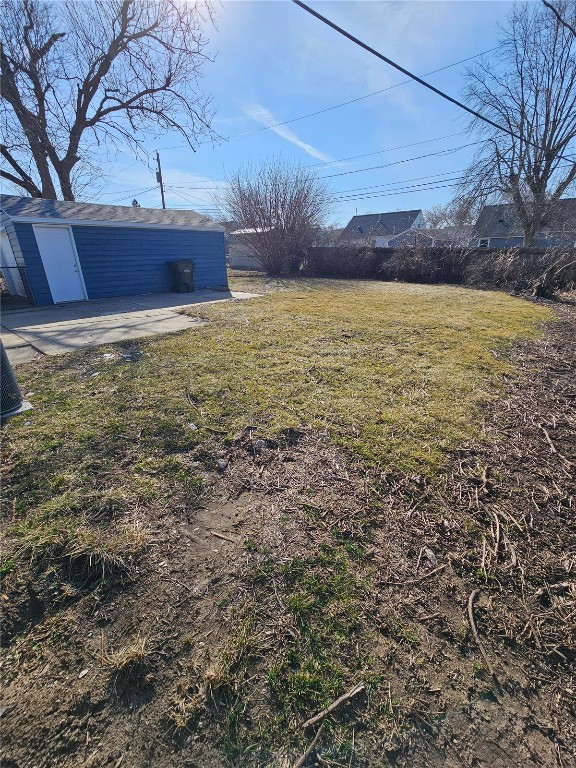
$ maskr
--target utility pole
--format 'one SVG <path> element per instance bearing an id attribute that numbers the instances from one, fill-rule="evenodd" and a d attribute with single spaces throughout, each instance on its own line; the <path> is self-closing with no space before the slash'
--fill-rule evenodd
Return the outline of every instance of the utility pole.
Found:
<path id="1" fill-rule="evenodd" d="M 161 195 L 162 201 L 162 209 L 166 209 L 164 193 L 164 188 L 163 184 L 161 166 L 160 161 L 160 157 L 158 151 L 156 151 L 157 166 L 156 179 L 160 186 Z"/>

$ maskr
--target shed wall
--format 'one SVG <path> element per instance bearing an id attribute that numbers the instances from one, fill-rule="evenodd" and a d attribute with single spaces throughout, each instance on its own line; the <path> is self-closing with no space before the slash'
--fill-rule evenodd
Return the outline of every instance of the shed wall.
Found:
<path id="1" fill-rule="evenodd" d="M 228 284 L 224 251 L 224 233 L 220 232 L 112 227 L 72 226 L 74 238 L 89 298 L 167 292 L 172 290 L 171 278 L 166 262 L 181 259 L 192 259 L 194 263 L 194 284 L 197 289 Z"/>
<path id="2" fill-rule="evenodd" d="M 167 262 L 179 259 L 192 259 L 194 263 L 194 283 L 196 289 L 227 285 L 224 239 L 224 232 L 121 227 L 71 226 L 89 299 L 145 293 L 158 293 L 172 291 L 172 284 Z M 14 227 L 26 266 L 26 272 L 35 303 L 39 305 L 53 304 L 53 301 L 31 224 L 15 223 Z"/>
<path id="3" fill-rule="evenodd" d="M 22 256 L 24 264 L 24 270 L 34 303 L 41 306 L 53 303 L 52 297 L 40 255 L 32 225 L 23 223 L 13 223 L 17 241 L 17 246 Z M 19 256 L 14 248 L 17 261 Z"/>

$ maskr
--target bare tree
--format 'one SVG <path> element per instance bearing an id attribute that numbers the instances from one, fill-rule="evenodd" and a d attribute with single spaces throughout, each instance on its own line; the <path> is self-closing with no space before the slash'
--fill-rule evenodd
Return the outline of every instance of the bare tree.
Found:
<path id="1" fill-rule="evenodd" d="M 144 130 L 155 136 L 166 130 L 176 130 L 193 149 L 199 136 L 210 132 L 209 100 L 198 92 L 198 82 L 206 43 L 202 33 L 203 11 L 211 12 L 208 4 L 174 0 L 104 0 L 48 2 L 41 0 L 2 0 L 1 97 L 0 116 L 4 139 L 1 149 L 4 165 L 0 175 L 34 197 L 72 199 L 84 173 L 91 177 L 94 146 L 101 156 L 107 146 L 129 145 L 136 153 L 141 147 Z"/>
<path id="2" fill-rule="evenodd" d="M 316 240 L 318 231 L 329 211 L 331 198 L 327 186 L 310 169 L 291 162 L 275 159 L 263 163 L 257 167 L 247 167 L 236 172 L 228 180 L 228 184 L 218 199 L 218 203 L 243 232 L 243 240 L 249 250 L 269 274 L 276 275 L 297 271 L 305 256 L 306 249 Z"/>
<path id="3" fill-rule="evenodd" d="M 562 0 L 555 2 L 548 2 L 548 0 L 543 0 L 543 4 L 555 15 L 559 22 L 565 26 L 575 37 L 576 35 L 576 2 L 573 0 L 569 2 Z"/>
<path id="4" fill-rule="evenodd" d="M 468 104 L 510 132 L 498 131 L 475 117 L 470 127 L 486 138 L 461 184 L 460 194 L 513 203 L 522 226 L 525 246 L 533 246 L 548 214 L 558 201 L 572 186 L 576 178 L 576 164 L 574 154 L 576 134 L 576 41 L 567 28 L 542 7 L 516 6 L 510 17 L 496 60 L 492 64 L 484 61 L 466 73 L 468 81 L 466 96 Z"/>

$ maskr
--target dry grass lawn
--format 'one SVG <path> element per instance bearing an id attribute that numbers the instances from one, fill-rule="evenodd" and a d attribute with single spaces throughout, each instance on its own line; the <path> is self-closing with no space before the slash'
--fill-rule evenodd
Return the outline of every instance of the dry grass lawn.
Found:
<path id="1" fill-rule="evenodd" d="M 224 765 L 265 765 L 249 760 L 274 760 L 307 741 L 297 724 L 348 689 L 360 673 L 375 693 L 384 678 L 367 650 L 375 626 L 400 648 L 416 653 L 420 637 L 394 614 L 374 622 L 374 551 L 385 544 L 378 537 L 383 478 L 413 478 L 414 494 L 439 485 L 453 452 L 466 442 L 488 440 L 483 431 L 483 407 L 497 399 L 515 375 L 508 353 L 516 342 L 540 337 L 542 323 L 554 318 L 549 308 L 499 293 L 449 287 L 338 281 L 263 281 L 239 278 L 234 287 L 263 291 L 262 298 L 190 309 L 191 313 L 210 322 L 196 330 L 41 360 L 18 369 L 18 379 L 34 410 L 11 420 L 4 429 L 5 546 L 2 563 L 8 604 L 12 601 L 4 668 L 14 696 L 26 689 L 27 662 L 40 652 L 38 636 L 61 611 L 73 611 L 94 594 L 95 612 L 121 588 L 137 618 L 155 609 L 138 601 L 161 578 L 184 589 L 177 605 L 192 601 L 196 571 L 171 571 L 170 551 L 180 545 L 175 527 L 193 522 L 215 491 L 236 501 L 253 492 L 269 498 L 273 482 L 292 496 L 286 511 L 273 518 L 276 532 L 288 525 L 297 544 L 308 530 L 312 542 L 289 556 L 259 531 L 243 538 L 243 600 L 232 598 L 233 589 L 209 610 L 226 612 L 210 642 L 219 640 L 219 661 L 200 669 L 200 662 L 183 661 L 196 641 L 188 639 L 174 651 L 180 621 L 202 613 L 199 606 L 162 622 L 162 616 L 115 632 L 106 660 L 118 670 L 137 668 L 144 703 L 155 713 L 151 686 L 157 684 L 165 718 L 148 724 L 182 743 L 208 720 Z M 409 708 L 394 703 L 389 687 L 371 698 L 370 721 L 392 723 L 399 733 Z M 326 733 L 336 744 L 329 765 L 369 765 L 354 761 L 354 735 L 328 726 Z M 265 727 L 250 703 L 255 688 L 270 691 Z M 288 452 L 269 472 L 262 456 L 280 445 Z M 346 474 L 351 488 L 330 502 L 329 493 Z M 276 650 L 268 642 L 273 620 L 285 635 Z M 300 457 L 288 449 L 303 436 L 311 436 Z M 183 670 L 172 689 L 170 653 Z M 304 528 L 289 514 L 296 506 L 308 515 Z M 29 608 L 30 583 L 43 609 Z M 61 765 L 74 766 L 79 754 L 73 750 Z M 234 460 L 249 439 L 249 458 Z M 272 619 L 268 598 L 284 618 Z M 240 538 L 234 536 L 215 542 L 225 547 Z M 51 653 L 68 654 L 63 640 Z M 371 472 L 382 485 L 367 488 Z M 181 765 L 164 756 L 156 765 Z M 348 460 L 358 482 L 341 467 Z M 346 507 L 346 492 L 359 508 Z M 287 470 L 295 465 L 292 490 Z M 348 527 L 341 523 L 346 511 L 352 521 Z M 159 636 L 177 628 L 165 642 Z M 203 765 L 220 765 L 207 756 Z M 167 677 L 157 670 L 165 662 Z"/>

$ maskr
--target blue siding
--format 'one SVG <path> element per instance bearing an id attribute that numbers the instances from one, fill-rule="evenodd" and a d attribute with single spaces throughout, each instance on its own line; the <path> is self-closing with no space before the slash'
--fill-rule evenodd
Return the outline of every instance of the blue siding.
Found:
<path id="1" fill-rule="evenodd" d="M 194 283 L 196 289 L 227 285 L 224 232 L 121 227 L 73 226 L 72 230 L 89 299 L 145 293 L 169 292 L 173 289 L 167 261 L 186 258 L 194 261 Z M 15 223 L 14 227 L 26 266 L 26 273 L 34 300 L 37 305 L 47 305 L 53 302 L 36 241 L 32 224 Z"/>
<path id="2" fill-rule="evenodd" d="M 23 257 L 25 265 L 25 272 L 30 289 L 35 303 L 40 306 L 54 303 L 52 297 L 41 259 L 33 229 L 32 224 L 14 223 L 14 228 Z"/>
<path id="3" fill-rule="evenodd" d="M 194 284 L 196 289 L 228 285 L 225 261 L 224 232 L 118 227 L 72 226 L 74 237 L 89 298 L 164 292 L 172 290 L 171 278 L 166 262 L 178 259 L 192 259 L 194 263 Z"/>

